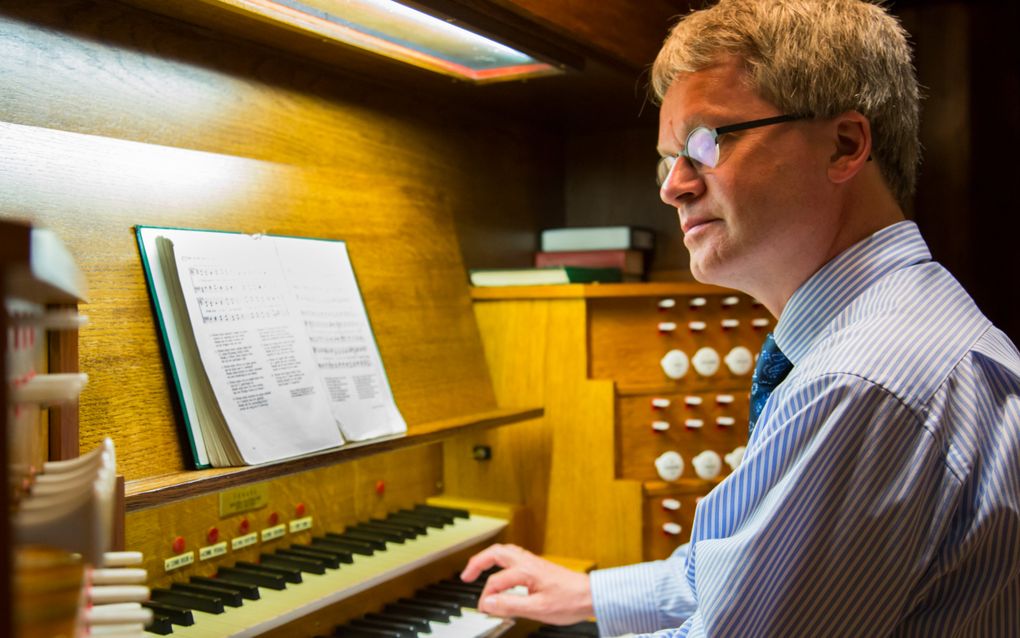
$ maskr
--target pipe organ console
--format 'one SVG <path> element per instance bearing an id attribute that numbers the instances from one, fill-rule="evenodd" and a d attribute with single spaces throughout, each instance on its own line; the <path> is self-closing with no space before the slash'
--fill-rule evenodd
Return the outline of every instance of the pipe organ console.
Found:
<path id="1" fill-rule="evenodd" d="M 23 478 L 12 458 L 19 430 L 33 430 L 33 467 L 73 460 L 113 442 L 116 478 L 103 473 L 101 485 L 112 488 L 95 544 L 129 552 L 145 579 L 150 598 L 120 601 L 124 618 L 153 617 L 149 634 L 307 638 L 340 630 L 354 636 L 389 605 L 411 606 L 416 593 L 460 570 L 469 555 L 494 540 L 519 543 L 536 552 L 612 566 L 643 559 L 643 530 L 690 514 L 693 496 L 717 479 L 656 480 L 653 459 L 674 447 L 692 469 L 701 451 L 730 454 L 739 438 L 744 368 L 762 317 L 743 298 L 732 313 L 723 290 L 664 290 L 656 284 L 620 284 L 616 300 L 591 286 L 566 288 L 557 299 L 473 300 L 462 253 L 481 266 L 515 265 L 531 247 L 514 238 L 503 255 L 492 254 L 493 240 L 533 236 L 563 199 L 563 154 L 549 148 L 582 148 L 543 119 L 549 114 L 518 96 L 549 97 L 539 82 L 491 88 L 451 84 L 235 13 L 236 3 L 207 0 L 39 0 L 0 6 L 5 95 L 0 124 L 0 224 L 19 219 L 57 233 L 89 286 L 88 324 L 39 331 L 40 373 L 89 376 L 77 402 L 39 409 L 30 419 L 10 401 L 15 389 L 6 375 L 0 396 L 5 411 L 0 451 L 7 464 L 0 499 L 0 635 L 10 635 L 18 598 L 12 546 L 21 543 L 12 503 Z M 406 434 L 261 466 L 195 469 L 134 234 L 136 224 L 344 240 L 396 403 L 408 426 Z M 595 74 L 562 76 L 563 122 L 597 105 L 628 119 L 638 110 L 607 97 L 632 98 L 633 79 L 593 59 Z M 683 380 L 669 376 L 659 362 L 673 349 L 693 361 Z M 422 505 L 470 511 L 437 528 Z M 41 300 L 40 313 L 73 310 L 73 296 Z M 657 501 L 682 503 L 677 511 L 645 515 L 642 507 Z M 25 638 L 54 635 L 34 620 L 20 627 Z M 4 357 L 12 350 L 10 312 L 3 313 Z M 651 11 L 609 25 L 612 30 L 648 22 Z M 4 287 L 16 252 L 0 251 Z M 622 359 L 640 366 L 620 377 L 611 368 Z M 674 296 L 681 307 L 660 312 L 654 301 Z M 436 4 L 487 5 L 522 16 L 502 2 Z M 74 600 L 71 623 L 88 611 Z M 697 310 L 687 304 L 704 295 L 711 302 Z M 654 49 L 666 25 L 655 22 Z"/>
<path id="2" fill-rule="evenodd" d="M 152 590 L 152 601 L 144 604 L 156 615 L 149 629 L 152 633 L 202 637 L 232 637 L 257 636 L 403 575 L 418 567 L 490 540 L 507 526 L 507 521 L 454 509 L 422 505 L 393 512 L 384 517 L 356 523 L 339 532 L 323 532 L 302 543 L 289 543 L 261 553 L 256 561 L 240 561 L 218 568 L 214 578 L 195 577 Z M 433 595 L 445 622 L 456 614 L 458 631 L 478 630 L 473 633 L 452 633 L 458 636 L 487 635 L 502 622 L 484 618 L 478 613 L 464 615 L 448 600 L 455 595 Z M 425 603 L 406 601 L 397 605 L 398 609 Z M 371 610 L 371 606 L 353 611 Z"/>

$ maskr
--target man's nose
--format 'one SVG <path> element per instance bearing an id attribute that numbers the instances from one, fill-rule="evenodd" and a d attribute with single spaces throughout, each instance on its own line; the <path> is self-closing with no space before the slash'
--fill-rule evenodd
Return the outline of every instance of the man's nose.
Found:
<path id="1" fill-rule="evenodd" d="M 704 191 L 704 182 L 699 172 L 695 169 L 690 160 L 684 157 L 678 157 L 667 175 L 660 188 L 660 197 L 666 205 L 676 206 L 688 199 L 695 198 Z"/>

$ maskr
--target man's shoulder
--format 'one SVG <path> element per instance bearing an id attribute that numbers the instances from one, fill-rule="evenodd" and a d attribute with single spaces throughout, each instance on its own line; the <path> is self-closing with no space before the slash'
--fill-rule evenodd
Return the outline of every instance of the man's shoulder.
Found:
<path id="1" fill-rule="evenodd" d="M 846 307 L 830 324 L 824 336 L 817 340 L 801 362 L 798 376 L 849 375 L 879 386 L 912 408 L 922 409 L 963 360 L 973 355 L 992 326 L 958 282 L 938 264 L 930 262 L 893 273 L 877 282 Z"/>

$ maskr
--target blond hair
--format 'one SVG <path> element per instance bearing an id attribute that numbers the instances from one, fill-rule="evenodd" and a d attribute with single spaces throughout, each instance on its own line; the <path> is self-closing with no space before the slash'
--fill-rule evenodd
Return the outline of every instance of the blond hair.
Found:
<path id="1" fill-rule="evenodd" d="M 784 113 L 808 113 L 823 119 L 853 110 L 868 118 L 872 132 L 872 155 L 892 193 L 905 208 L 913 194 L 920 151 L 918 136 L 919 92 L 906 33 L 896 19 L 879 5 L 859 0 L 721 0 L 714 6 L 688 14 L 671 30 L 652 67 L 652 90 L 660 102 L 677 74 L 698 71 L 715 64 L 722 55 L 735 54 L 745 62 L 751 86 Z"/>

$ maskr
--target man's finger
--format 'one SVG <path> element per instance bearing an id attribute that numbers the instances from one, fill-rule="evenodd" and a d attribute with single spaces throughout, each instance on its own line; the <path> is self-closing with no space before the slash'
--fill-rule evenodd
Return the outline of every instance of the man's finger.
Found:
<path id="1" fill-rule="evenodd" d="M 464 582 L 472 582 L 484 571 L 494 566 L 507 567 L 511 565 L 514 553 L 508 546 L 497 544 L 485 549 L 471 557 L 460 576 Z"/>
<path id="2" fill-rule="evenodd" d="M 531 596 L 524 596 L 512 593 L 483 595 L 479 604 L 479 611 L 492 615 L 503 617 L 521 617 L 542 620 L 535 615 L 539 613 L 537 597 Z"/>
<path id="3" fill-rule="evenodd" d="M 526 575 L 521 570 L 512 568 L 507 568 L 490 576 L 487 580 L 484 588 L 480 596 L 483 598 L 489 595 L 496 595 L 519 585 L 527 587 L 530 583 Z"/>

